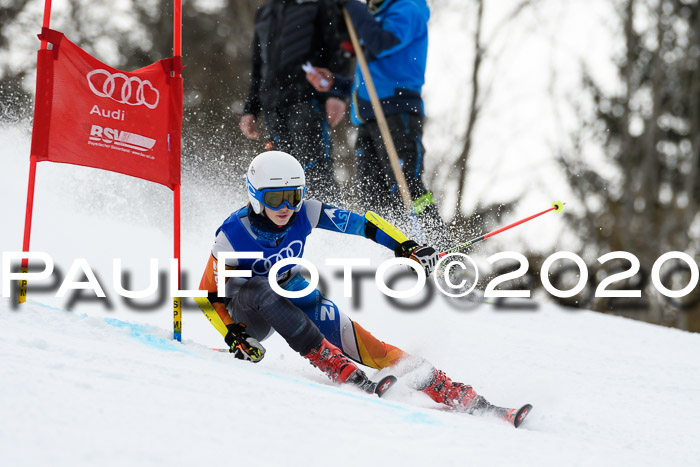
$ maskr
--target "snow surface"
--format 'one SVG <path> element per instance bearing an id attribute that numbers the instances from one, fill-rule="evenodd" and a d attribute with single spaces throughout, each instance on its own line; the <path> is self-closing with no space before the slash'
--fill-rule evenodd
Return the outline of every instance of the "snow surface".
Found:
<path id="1" fill-rule="evenodd" d="M 698 465 L 697 423 L 700 417 L 700 336 L 625 319 L 542 304 L 535 311 L 504 311 L 485 304 L 460 310 L 440 295 L 423 308 L 409 313 L 389 304 L 370 281 L 361 282 L 360 309 L 342 294 L 342 282 L 324 262 L 325 257 L 371 257 L 374 267 L 391 254 L 365 240 L 315 232 L 309 239 L 307 256 L 325 275 L 330 297 L 349 315 L 380 338 L 428 359 L 455 379 L 470 384 L 493 403 L 510 407 L 532 402 L 535 410 L 518 430 L 499 421 L 443 411 L 425 396 L 398 384 L 384 400 L 334 385 L 276 336 L 265 342 L 269 353 L 257 366 L 208 349 L 222 344 L 220 336 L 197 310 L 184 312 L 183 344 L 171 340 L 171 314 L 167 301 L 140 311 L 130 308 L 112 291 L 111 258 L 121 258 L 133 272 L 134 288 L 145 285 L 148 258 L 158 258 L 163 267 L 171 254 L 170 193 L 129 177 L 83 168 L 41 163 L 38 172 L 32 250 L 50 252 L 64 275 L 74 258 L 86 257 L 108 295 L 108 300 L 68 300 L 55 298 L 53 290 L 30 290 L 28 303 L 17 309 L 5 298 L 0 305 L 0 466 L 165 465 L 352 466 L 371 464 L 388 465 L 551 466 Z M 216 227 L 243 200 L 242 191 L 222 197 L 217 187 L 204 187 L 187 180 L 183 186 L 183 269 L 192 288 L 198 283 Z M 0 125 L 0 219 L 0 246 L 3 252 L 21 250 L 29 148 L 28 127 Z"/>

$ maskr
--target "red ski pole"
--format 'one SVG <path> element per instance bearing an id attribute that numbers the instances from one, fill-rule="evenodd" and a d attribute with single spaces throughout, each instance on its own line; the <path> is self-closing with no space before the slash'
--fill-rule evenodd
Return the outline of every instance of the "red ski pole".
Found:
<path id="1" fill-rule="evenodd" d="M 444 252 L 440 253 L 441 258 L 442 257 L 448 254 L 453 253 L 489 238 L 533 219 L 538 217 L 551 211 L 557 212 L 561 212 L 565 204 L 560 201 L 555 201 L 552 205 L 552 207 L 543 211 L 508 225 L 474 238 L 458 245 Z"/>

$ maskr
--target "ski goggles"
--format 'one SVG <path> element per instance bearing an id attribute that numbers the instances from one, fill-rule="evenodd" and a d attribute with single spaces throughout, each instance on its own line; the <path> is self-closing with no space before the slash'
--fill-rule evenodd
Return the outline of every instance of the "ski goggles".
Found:
<path id="1" fill-rule="evenodd" d="M 285 205 L 290 209 L 296 209 L 304 199 L 305 187 L 294 187 L 286 188 L 272 188 L 259 190 L 256 198 L 266 207 L 275 211 L 282 209 Z"/>

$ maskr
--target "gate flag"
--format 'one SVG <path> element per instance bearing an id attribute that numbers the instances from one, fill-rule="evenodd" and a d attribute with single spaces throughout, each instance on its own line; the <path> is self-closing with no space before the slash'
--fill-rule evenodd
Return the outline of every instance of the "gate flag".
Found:
<path id="1" fill-rule="evenodd" d="M 173 257 L 177 262 L 177 282 L 180 287 L 180 239 L 181 139 L 183 110 L 182 57 L 182 0 L 175 0 L 173 11 L 173 56 L 133 72 L 124 72 L 105 65 L 69 41 L 62 33 L 50 29 L 51 0 L 45 0 L 41 41 L 37 62 L 37 78 L 22 252 L 29 253 L 33 211 L 37 161 L 49 161 L 86 166 L 125 174 L 164 185 L 173 190 Z M 173 297 L 173 338 L 181 341 L 181 297 Z M 17 302 L 26 303 L 27 279 L 20 279 Z M 23 256 L 20 272 L 28 274 L 28 256 Z"/>
<path id="2" fill-rule="evenodd" d="M 62 33 L 44 27 L 39 38 L 51 44 L 53 48 L 38 50 L 37 87 L 31 153 L 37 160 L 73 164 L 117 172 L 165 185 L 174 190 L 180 183 L 181 128 L 182 122 L 182 98 L 181 57 L 167 58 L 133 72 L 125 72 L 111 67 L 99 61 L 68 40 Z"/>

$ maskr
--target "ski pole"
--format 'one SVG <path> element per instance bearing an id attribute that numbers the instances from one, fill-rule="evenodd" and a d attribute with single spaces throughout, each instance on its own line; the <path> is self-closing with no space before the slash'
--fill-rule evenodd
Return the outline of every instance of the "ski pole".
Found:
<path id="1" fill-rule="evenodd" d="M 453 253 L 489 238 L 533 219 L 551 211 L 557 212 L 561 212 L 565 204 L 560 201 L 555 201 L 552 205 L 552 207 L 543 211 L 520 220 L 508 225 L 474 238 L 458 245 L 444 252 L 440 253 L 440 258 L 448 254 Z"/>

